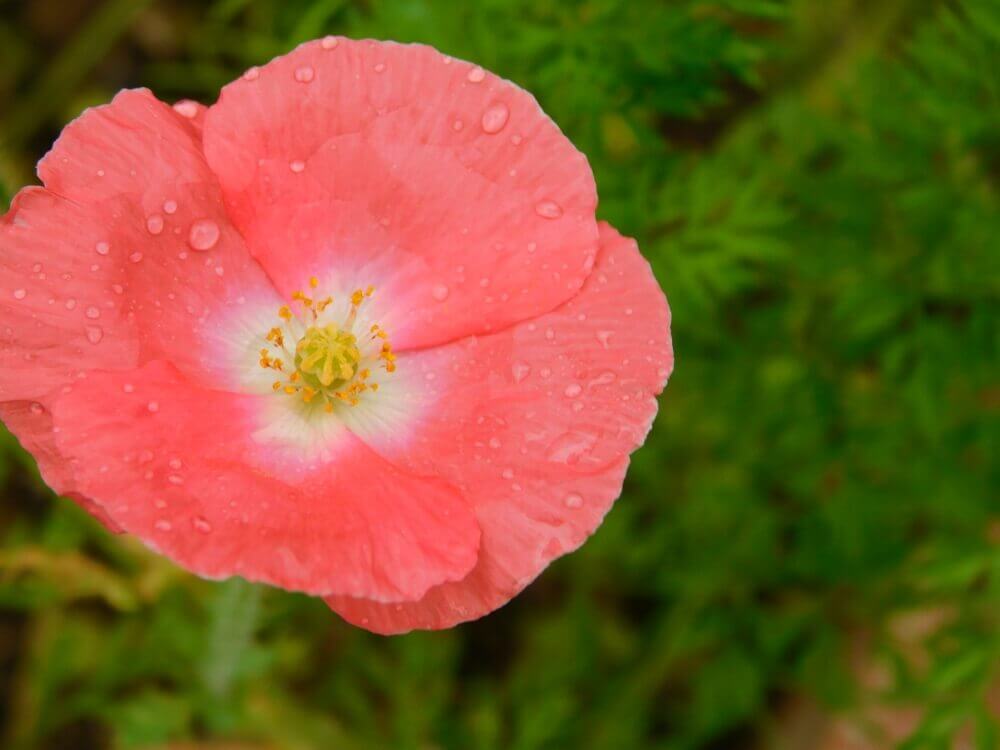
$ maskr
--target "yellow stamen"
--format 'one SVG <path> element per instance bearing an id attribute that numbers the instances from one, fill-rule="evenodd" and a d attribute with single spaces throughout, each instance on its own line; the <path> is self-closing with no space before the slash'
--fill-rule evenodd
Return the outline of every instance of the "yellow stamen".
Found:
<path id="1" fill-rule="evenodd" d="M 381 361 L 386 373 L 396 370 L 395 358 L 386 331 L 377 324 L 371 324 L 362 344 L 353 332 L 359 309 L 375 290 L 371 285 L 353 290 L 350 296 L 351 307 L 344 319 L 336 322 L 325 315 L 333 300 L 332 295 L 317 300 L 298 289 L 292 295 L 292 301 L 300 303 L 303 308 L 297 314 L 290 305 L 282 305 L 277 314 L 284 324 L 269 329 L 264 338 L 270 347 L 259 349 L 259 362 L 262 367 L 282 373 L 289 369 L 283 380 L 276 380 L 272 385 L 273 391 L 302 396 L 299 402 L 311 409 L 317 400 L 325 413 L 336 412 L 336 404 L 357 405 L 363 393 L 379 391 L 379 383 L 368 382 L 374 365 Z M 319 279 L 314 276 L 309 278 L 309 289 L 318 289 Z M 287 360 L 272 356 L 283 351 L 291 360 L 291 367 L 286 368 Z M 295 334 L 295 347 L 286 348 L 285 338 Z M 296 318 L 304 328 L 288 325 Z M 372 352 L 372 344 L 380 342 Z"/>

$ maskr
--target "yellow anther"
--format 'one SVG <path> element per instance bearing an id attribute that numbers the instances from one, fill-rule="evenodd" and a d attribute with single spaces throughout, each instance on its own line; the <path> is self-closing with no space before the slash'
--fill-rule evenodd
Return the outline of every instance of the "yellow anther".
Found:
<path id="1" fill-rule="evenodd" d="M 264 338 L 271 348 L 259 349 L 260 366 L 288 374 L 273 382 L 272 390 L 290 395 L 300 395 L 302 404 L 310 405 L 318 401 L 326 413 L 335 412 L 337 403 L 357 405 L 363 393 L 379 391 L 379 383 L 369 382 L 375 362 L 381 361 L 387 373 L 396 370 L 395 359 L 386 331 L 377 324 L 371 324 L 362 344 L 353 331 L 360 306 L 375 292 L 374 285 L 354 289 L 350 296 L 351 307 L 342 320 L 334 321 L 324 315 L 334 300 L 331 296 L 316 300 L 299 289 L 292 294 L 292 301 L 302 304 L 303 308 L 294 309 L 294 304 L 282 305 L 277 314 L 286 324 L 296 319 L 303 327 L 294 326 L 295 342 L 293 347 L 286 347 L 285 337 L 293 332 L 292 326 L 280 325 L 269 329 Z M 286 369 L 286 360 L 271 356 L 282 351 L 293 358 Z M 314 276 L 309 278 L 309 289 L 319 288 L 319 279 Z M 381 340 L 380 344 L 373 348 L 371 342 Z"/>

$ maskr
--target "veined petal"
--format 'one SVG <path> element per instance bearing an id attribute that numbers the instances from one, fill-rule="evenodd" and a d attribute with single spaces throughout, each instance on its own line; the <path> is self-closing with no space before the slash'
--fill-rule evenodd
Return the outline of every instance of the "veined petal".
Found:
<path id="1" fill-rule="evenodd" d="M 349 621 L 388 634 L 419 628 L 441 628 L 481 616 L 503 604 L 525 587 L 555 558 L 576 548 L 595 530 L 620 493 L 630 453 L 643 443 L 657 411 L 656 395 L 661 391 L 673 366 L 667 303 L 635 243 L 603 224 L 602 244 L 595 269 L 581 293 L 556 311 L 492 335 L 402 357 L 402 364 L 419 371 L 440 373 L 424 397 L 434 402 L 422 411 L 424 422 L 405 435 L 374 431 L 367 439 L 384 455 L 411 471 L 432 472 L 453 481 L 473 502 L 483 536 L 478 566 L 466 579 L 434 588 L 420 601 L 390 608 L 359 598 L 331 597 L 327 603 Z"/>

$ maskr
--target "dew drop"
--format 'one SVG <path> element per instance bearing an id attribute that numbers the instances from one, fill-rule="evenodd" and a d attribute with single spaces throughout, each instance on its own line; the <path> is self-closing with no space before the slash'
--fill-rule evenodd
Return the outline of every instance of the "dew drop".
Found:
<path id="1" fill-rule="evenodd" d="M 188 99 L 187 99 L 176 102 L 173 106 L 174 110 L 183 116 L 189 119 L 193 119 L 197 116 L 199 108 L 197 103 Z"/>
<path id="2" fill-rule="evenodd" d="M 571 493 L 564 498 L 564 503 L 567 508 L 576 509 L 582 507 L 583 503 L 583 498 L 579 494 Z"/>
<path id="3" fill-rule="evenodd" d="M 531 374 L 531 367 L 527 362 L 519 361 L 512 364 L 512 373 L 515 383 L 521 383 Z"/>
<path id="4" fill-rule="evenodd" d="M 322 48 L 326 50 L 331 50 L 337 47 L 339 42 L 338 38 L 329 35 L 322 38 L 320 43 Z"/>
<path id="5" fill-rule="evenodd" d="M 486 75 L 485 71 L 482 67 L 476 66 L 469 71 L 466 77 L 469 82 L 474 83 L 479 83 L 483 81 Z"/>
<path id="6" fill-rule="evenodd" d="M 127 393 L 131 393 L 134 392 L 134 387 L 135 386 L 130 383 L 127 383 L 123 384 L 123 392 Z"/>
<path id="7" fill-rule="evenodd" d="M 567 432 L 555 439 L 547 449 L 546 457 L 550 462 L 563 463 L 575 463 L 596 443 L 596 438 L 590 435 L 576 432 Z"/>
<path id="8" fill-rule="evenodd" d="M 92 344 L 97 345 L 102 341 L 104 333 L 102 327 L 94 325 L 89 325 L 85 328 L 87 340 Z"/>
<path id="9" fill-rule="evenodd" d="M 304 171 L 305 167 L 305 163 L 299 159 L 294 161 L 290 162 L 289 166 L 290 170 L 294 173 L 300 173 Z"/>
<path id="10" fill-rule="evenodd" d="M 110 251 L 110 244 L 104 241 L 100 241 L 95 245 L 95 249 L 98 254 L 104 256 L 108 255 Z"/>
<path id="11" fill-rule="evenodd" d="M 164 225 L 163 217 L 158 214 L 154 214 L 147 217 L 146 225 L 148 232 L 153 235 L 158 235 L 163 231 Z"/>
<path id="12" fill-rule="evenodd" d="M 85 313 L 86 317 L 90 319 L 96 319 L 100 317 L 100 310 L 95 306 L 91 306 L 87 308 Z"/>
<path id="13" fill-rule="evenodd" d="M 155 413 L 159 411 L 159 405 L 157 401 L 150 401 L 147 405 L 147 410 L 151 413 Z"/>
<path id="14" fill-rule="evenodd" d="M 16 289 L 13 293 L 13 297 L 18 300 L 22 300 L 26 297 L 27 293 L 25 289 Z"/>
<path id="15" fill-rule="evenodd" d="M 172 474 L 167 477 L 168 482 L 175 485 L 179 485 L 183 484 L 183 479 L 180 475 Z"/>
<path id="16" fill-rule="evenodd" d="M 502 444 L 500 440 L 496 437 L 492 437 L 489 441 L 489 446 L 494 449 L 500 448 Z"/>
<path id="17" fill-rule="evenodd" d="M 381 73 L 385 71 L 386 70 L 386 66 L 385 64 L 380 62 L 381 63 L 377 63 L 374 67 L 374 71 L 377 73 Z"/>
<path id="18" fill-rule="evenodd" d="M 139 263 L 143 258 L 143 254 L 140 252 L 135 252 L 129 255 L 129 260 L 134 263 Z"/>
<path id="19" fill-rule="evenodd" d="M 547 219 L 556 219 L 562 216 L 563 210 L 560 205 L 552 201 L 541 201 L 535 207 L 535 212 L 540 216 Z"/>
<path id="20" fill-rule="evenodd" d="M 449 288 L 443 284 L 437 284 L 431 289 L 432 296 L 435 300 L 440 302 L 445 300 L 449 294 Z"/>
<path id="21" fill-rule="evenodd" d="M 302 83 L 310 83 L 314 78 L 314 69 L 310 66 L 303 66 L 295 69 L 294 76 L 295 80 Z"/>
<path id="22" fill-rule="evenodd" d="M 206 251 L 215 246 L 219 239 L 220 233 L 220 229 L 216 222 L 210 219 L 201 219 L 194 222 L 189 230 L 188 243 L 195 251 Z"/>
<path id="23" fill-rule="evenodd" d="M 610 370 L 602 373 L 591 382 L 591 386 L 600 385 L 607 385 L 613 383 L 616 379 L 616 374 Z"/>
<path id="24" fill-rule="evenodd" d="M 457 132 L 462 130 L 464 126 L 463 120 L 459 119 L 453 120 L 452 126 L 453 130 Z"/>
<path id="25" fill-rule="evenodd" d="M 565 388 L 564 393 L 566 396 L 572 398 L 578 396 L 582 391 L 582 387 L 578 384 L 574 383 L 569 385 Z"/>
<path id="26" fill-rule="evenodd" d="M 174 214 L 177 210 L 178 206 L 175 200 L 168 200 L 164 202 L 163 207 L 164 212 L 170 215 Z"/>
<path id="27" fill-rule="evenodd" d="M 41 404 L 37 402 L 32 402 L 29 408 L 32 414 L 38 415 L 42 413 L 44 410 Z"/>
<path id="28" fill-rule="evenodd" d="M 507 122 L 509 117 L 509 109 L 504 103 L 498 103 L 487 108 L 482 117 L 481 124 L 484 131 L 488 134 L 493 134 L 497 133 L 503 129 Z"/>
<path id="29" fill-rule="evenodd" d="M 506 468 L 502 471 L 501 476 L 502 478 L 508 480 L 512 479 L 514 476 L 514 471 L 510 468 Z"/>
<path id="30" fill-rule="evenodd" d="M 256 80 L 259 76 L 259 68 L 255 66 L 249 68 L 243 73 L 242 78 L 247 81 L 252 81 Z"/>
<path id="31" fill-rule="evenodd" d="M 162 520 L 158 520 L 154 523 L 155 529 L 166 532 L 170 531 L 172 528 L 172 524 L 168 521 L 160 519 Z"/>
<path id="32" fill-rule="evenodd" d="M 212 532 L 212 526 L 207 520 L 200 516 L 198 516 L 193 519 L 192 524 L 197 531 L 206 534 Z"/>

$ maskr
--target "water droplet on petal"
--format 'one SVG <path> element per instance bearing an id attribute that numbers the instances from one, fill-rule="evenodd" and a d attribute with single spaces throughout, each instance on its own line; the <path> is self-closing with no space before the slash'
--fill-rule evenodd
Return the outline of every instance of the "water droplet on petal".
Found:
<path id="1" fill-rule="evenodd" d="M 484 112 L 481 123 L 484 131 L 489 134 L 493 134 L 497 133 L 505 127 L 509 117 L 509 109 L 504 103 L 498 103 L 491 106 Z"/>
<path id="2" fill-rule="evenodd" d="M 123 391 L 126 393 L 130 393 L 134 392 L 134 386 L 130 383 L 125 383 L 123 386 Z"/>
<path id="3" fill-rule="evenodd" d="M 510 468 L 505 468 L 501 473 L 501 478 L 508 480 L 512 479 L 514 476 L 514 471 Z"/>
<path id="4" fill-rule="evenodd" d="M 44 410 L 41 404 L 37 402 L 33 402 L 30 406 L 31 413 L 37 415 L 41 414 Z"/>
<path id="5" fill-rule="evenodd" d="M 313 68 L 310 66 L 303 66 L 295 69 L 294 76 L 295 80 L 302 83 L 310 83 L 314 78 L 315 73 Z"/>
<path id="6" fill-rule="evenodd" d="M 464 126 L 463 120 L 457 119 L 453 121 L 452 126 L 453 130 L 457 132 L 462 130 Z"/>
<path id="7" fill-rule="evenodd" d="M 22 300 L 26 297 L 27 293 L 25 289 L 16 289 L 13 293 L 13 297 L 18 300 Z"/>
<path id="8" fill-rule="evenodd" d="M 467 75 L 467 81 L 474 83 L 478 83 L 484 80 L 486 75 L 485 71 L 482 67 L 476 66 L 469 71 Z"/>
<path id="9" fill-rule="evenodd" d="M 377 63 L 374 67 L 374 71 L 377 73 L 381 73 L 385 71 L 386 70 L 386 66 L 385 64 L 380 62 L 381 63 Z"/>
<path id="10" fill-rule="evenodd" d="M 168 521 L 160 519 L 162 520 L 158 520 L 154 523 L 155 529 L 166 532 L 170 531 L 172 528 L 172 524 Z"/>
<path id="11" fill-rule="evenodd" d="M 599 341 L 605 350 L 609 348 L 610 339 L 613 334 L 613 331 L 605 330 L 600 330 L 602 331 L 597 331 L 596 336 Z"/>
<path id="12" fill-rule="evenodd" d="M 556 219 L 562 216 L 563 210 L 560 205 L 552 201 L 541 201 L 535 207 L 535 212 L 541 217 L 549 219 Z"/>
<path id="13" fill-rule="evenodd" d="M 95 249 L 98 254 L 106 256 L 110 251 L 110 243 L 102 241 L 95 244 Z"/>
<path id="14" fill-rule="evenodd" d="M 567 432 L 555 439 L 550 445 L 546 453 L 547 460 L 559 463 L 575 463 L 596 443 L 596 438 L 591 435 L 575 432 Z"/>
<path id="15" fill-rule="evenodd" d="M 87 341 L 95 345 L 100 344 L 102 339 L 104 338 L 104 329 L 99 326 L 87 326 Z"/>
<path id="16" fill-rule="evenodd" d="M 159 405 L 157 401 L 150 401 L 147 405 L 147 410 L 151 413 L 155 413 L 159 411 Z"/>
<path id="17" fill-rule="evenodd" d="M 292 172 L 297 173 L 301 173 L 305 168 L 305 163 L 300 160 L 297 160 L 290 162 L 289 167 Z"/>
<path id="18" fill-rule="evenodd" d="M 100 317 L 100 310 L 95 306 L 91 306 L 87 308 L 85 313 L 86 317 L 92 319 L 96 319 Z"/>
<path id="19" fill-rule="evenodd" d="M 196 530 L 202 533 L 210 533 L 212 530 L 212 526 L 207 520 L 200 516 L 198 516 L 193 519 L 192 524 Z"/>
<path id="20" fill-rule="evenodd" d="M 527 362 L 519 361 L 512 364 L 512 375 L 515 383 L 520 383 L 526 379 L 531 373 L 531 367 Z"/>
<path id="21" fill-rule="evenodd" d="M 259 68 L 255 66 L 249 68 L 243 73 L 242 78 L 247 81 L 251 81 L 256 80 L 259 76 Z"/>
<path id="22" fill-rule="evenodd" d="M 440 284 L 436 284 L 432 289 L 432 296 L 435 300 L 440 302 L 445 300 L 449 294 L 449 289 L 446 285 Z"/>
<path id="23" fill-rule="evenodd" d="M 583 498 L 579 494 L 571 493 L 564 498 L 564 503 L 567 508 L 575 509 L 583 506 Z"/>
<path id="24" fill-rule="evenodd" d="M 192 224 L 189 232 L 188 243 L 194 250 L 201 251 L 206 251 L 215 246 L 219 239 L 220 231 L 218 224 L 214 221 L 210 219 L 200 219 Z"/>
<path id="25" fill-rule="evenodd" d="M 172 200 L 168 200 L 164 202 L 163 207 L 164 212 L 168 214 L 174 214 L 177 210 L 178 206 L 176 202 Z"/>
<path id="26" fill-rule="evenodd" d="M 326 50 L 331 50 L 337 47 L 339 42 L 338 38 L 330 35 L 323 37 L 320 43 L 322 48 Z"/>
<path id="27" fill-rule="evenodd" d="M 153 235 L 158 235 L 163 231 L 164 225 L 163 217 L 158 214 L 154 214 L 147 217 L 146 225 L 148 232 Z"/>
<path id="28" fill-rule="evenodd" d="M 565 388 L 564 393 L 566 396 L 572 398 L 578 396 L 582 391 L 582 387 L 578 384 L 574 383 L 569 385 Z"/>
<path id="29" fill-rule="evenodd" d="M 188 99 L 187 99 L 176 102 L 173 106 L 174 110 L 186 118 L 192 119 L 196 117 L 200 108 L 197 103 Z"/>
<path id="30" fill-rule="evenodd" d="M 172 474 L 167 477 L 169 483 L 176 485 L 180 485 L 183 484 L 183 479 L 180 475 Z"/>
<path id="31" fill-rule="evenodd" d="M 135 252 L 129 255 L 129 260 L 134 263 L 139 263 L 143 258 L 143 254 L 140 252 Z"/>

